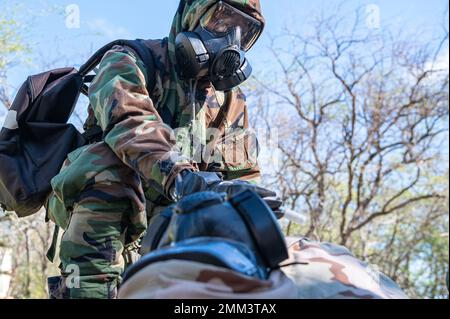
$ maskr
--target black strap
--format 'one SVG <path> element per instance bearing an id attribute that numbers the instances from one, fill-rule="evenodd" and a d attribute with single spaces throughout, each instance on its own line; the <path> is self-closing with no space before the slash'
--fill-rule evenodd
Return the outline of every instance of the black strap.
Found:
<path id="1" fill-rule="evenodd" d="M 127 41 L 123 44 L 133 49 L 139 56 L 143 62 L 145 66 L 147 73 L 147 89 L 149 94 L 151 95 L 155 87 L 156 83 L 156 70 L 154 58 L 153 54 L 149 48 L 145 44 L 143 39 L 139 39 L 132 41 Z"/>
<path id="2" fill-rule="evenodd" d="M 135 51 L 143 62 L 146 68 L 147 72 L 147 89 L 150 95 L 152 93 L 156 84 L 156 71 L 154 57 L 152 51 L 145 45 L 144 40 L 140 39 L 134 40 L 128 40 L 120 39 L 109 43 L 104 46 L 91 56 L 91 57 L 86 63 L 81 66 L 79 70 L 79 74 L 85 78 L 85 83 L 92 81 L 92 77 L 88 75 L 100 62 L 104 55 L 116 45 L 129 47 Z"/>
<path id="3" fill-rule="evenodd" d="M 172 215 L 172 210 L 168 209 L 156 216 L 151 221 L 146 234 L 141 243 L 141 247 L 139 253 L 143 256 L 157 249 L 160 242 L 170 223 Z"/>
<path id="4" fill-rule="evenodd" d="M 60 229 L 58 225 L 55 225 L 51 244 L 46 255 L 47 259 L 51 262 L 53 263 L 55 261 L 56 251 L 58 246 L 58 242 Z"/>
<path id="5" fill-rule="evenodd" d="M 89 144 L 92 143 L 101 142 L 103 139 L 103 131 L 101 127 L 97 125 L 95 125 L 88 129 L 82 134 L 83 136 Z"/>
<path id="6" fill-rule="evenodd" d="M 247 226 L 258 248 L 261 255 L 269 268 L 276 268 L 283 261 L 289 258 L 284 237 L 274 216 L 272 211 L 258 195 L 252 191 L 248 190 L 237 195 L 230 199 L 231 204 L 234 206 Z"/>
<path id="7" fill-rule="evenodd" d="M 91 56 L 91 57 L 85 64 L 80 67 L 79 74 L 83 76 L 84 82 L 85 84 L 82 86 L 81 93 L 88 96 L 88 87 L 85 83 L 91 83 L 95 77 L 95 75 L 88 75 L 101 61 L 104 55 L 115 46 L 117 45 L 131 48 L 134 52 L 136 52 L 144 64 L 147 72 L 147 90 L 150 96 L 151 96 L 156 84 L 156 69 L 154 56 L 151 50 L 147 47 L 142 39 L 130 40 L 125 40 L 121 39 L 108 43 Z M 99 126 L 94 126 L 86 131 L 83 135 L 89 143 L 102 141 L 103 133 Z"/>

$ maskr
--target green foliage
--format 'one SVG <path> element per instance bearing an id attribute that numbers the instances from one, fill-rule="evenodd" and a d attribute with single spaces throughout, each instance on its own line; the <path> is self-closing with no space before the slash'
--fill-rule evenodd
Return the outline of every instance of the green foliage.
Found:
<path id="1" fill-rule="evenodd" d="M 17 13 L 18 8 L 15 6 L 7 6 L 5 1 L 0 1 L 0 7 L 6 8 L 0 12 L 0 72 L 4 72 L 11 60 L 15 59 L 21 54 L 29 51 L 29 49 L 24 42 L 22 33 L 21 35 L 22 28 L 22 24 L 14 17 Z"/>

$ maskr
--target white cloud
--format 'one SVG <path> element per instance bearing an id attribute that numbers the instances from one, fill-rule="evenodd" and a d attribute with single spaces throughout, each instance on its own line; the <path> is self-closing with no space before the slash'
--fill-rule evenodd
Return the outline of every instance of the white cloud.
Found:
<path id="1" fill-rule="evenodd" d="M 445 52 L 447 53 L 442 54 L 436 58 L 435 62 L 428 62 L 425 67 L 429 70 L 433 70 L 440 71 L 430 75 L 428 79 L 424 82 L 430 84 L 437 83 L 441 83 L 442 79 L 442 76 L 445 76 L 449 71 L 449 51 Z"/>
<path id="2" fill-rule="evenodd" d="M 436 65 L 436 69 L 440 69 L 449 70 L 449 51 L 447 51 L 446 54 L 441 55 L 437 60 Z"/>
<path id="3" fill-rule="evenodd" d="M 434 63 L 431 61 L 426 64 L 426 67 L 429 69 L 440 70 L 449 70 L 449 51 L 447 50 L 446 52 L 439 55 L 434 62 Z"/>
<path id="4" fill-rule="evenodd" d="M 87 22 L 87 24 L 92 31 L 97 32 L 101 34 L 110 39 L 128 38 L 131 36 L 129 31 L 125 28 L 124 27 L 115 25 L 107 20 L 102 18 L 99 18 L 94 20 Z"/>

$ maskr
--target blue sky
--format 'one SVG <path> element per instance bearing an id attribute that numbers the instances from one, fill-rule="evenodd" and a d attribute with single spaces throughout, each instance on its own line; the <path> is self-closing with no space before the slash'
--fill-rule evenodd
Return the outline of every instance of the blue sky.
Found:
<path id="1" fill-rule="evenodd" d="M 105 0 L 33 0 L 26 3 L 37 16 L 33 18 L 32 28 L 28 35 L 32 41 L 36 43 L 34 50 L 50 56 L 55 53 L 77 56 L 76 51 L 86 52 L 116 38 L 159 38 L 167 35 L 169 30 L 174 13 L 178 5 L 179 0 L 168 0 L 162 1 L 150 0 L 109 1 Z M 436 32 L 443 17 L 447 4 L 446 0 L 349 0 L 344 2 L 344 8 L 348 12 L 354 9 L 372 4 L 376 4 L 380 8 L 381 27 L 389 25 L 413 32 L 419 31 L 431 34 Z M 267 26 L 264 34 L 251 53 L 254 58 L 264 55 L 264 50 L 268 43 L 268 36 L 277 34 L 282 27 L 287 24 L 301 30 L 306 18 L 318 11 L 334 5 L 339 1 L 333 0 L 261 0 L 264 14 L 267 21 Z M 65 24 L 65 18 L 62 10 L 58 10 L 52 14 L 39 16 L 39 11 L 50 5 L 57 5 L 62 9 L 68 4 L 76 4 L 80 9 L 80 29 L 68 29 Z M 47 45 L 52 42 L 60 42 L 59 47 L 60 52 L 56 52 Z M 14 0 L 6 0 L 6 4 L 17 2 Z M 28 15 L 23 17 L 29 21 Z"/>
<path id="2" fill-rule="evenodd" d="M 55 61 L 58 66 L 81 64 L 91 52 L 111 40 L 119 38 L 159 38 L 167 35 L 179 0 L 130 0 L 126 1 L 88 0 L 35 0 L 20 4 L 27 8 L 20 17 L 32 26 L 26 31 L 26 40 L 32 45 L 35 64 L 20 64 L 8 73 L 13 93 L 28 74 L 42 71 L 46 61 L 50 64 Z M 444 20 L 447 0 L 346 0 L 344 4 L 344 11 L 350 12 L 359 7 L 375 4 L 379 7 L 381 22 L 381 33 L 386 25 L 412 33 L 419 32 L 425 37 L 431 37 L 440 31 L 440 23 Z M 288 25 L 301 31 L 305 27 L 306 19 L 314 13 L 337 4 L 337 0 L 261 0 L 263 11 L 267 21 L 265 33 L 249 55 L 255 70 L 263 70 L 269 60 L 266 49 L 269 43 L 269 36 L 277 34 L 283 26 Z M 80 28 L 70 29 L 66 27 L 64 8 L 71 4 L 76 4 L 80 11 Z M 1 0 L 0 5 L 10 6 L 18 2 L 15 0 Z"/>

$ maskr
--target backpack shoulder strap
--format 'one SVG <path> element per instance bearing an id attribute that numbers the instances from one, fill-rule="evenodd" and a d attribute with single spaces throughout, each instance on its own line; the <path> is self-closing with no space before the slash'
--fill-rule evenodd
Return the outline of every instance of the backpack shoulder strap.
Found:
<path id="1" fill-rule="evenodd" d="M 151 96 L 156 84 L 156 65 L 153 54 L 150 48 L 147 47 L 142 39 L 130 40 L 123 40 L 118 40 L 108 43 L 91 56 L 91 58 L 79 68 L 79 73 L 83 78 L 84 83 L 92 82 L 94 75 L 88 75 L 101 61 L 104 55 L 116 45 L 128 47 L 134 51 L 144 63 L 147 73 L 147 90 L 151 98 Z M 103 130 L 97 125 L 92 127 L 82 134 L 89 143 L 102 140 Z M 88 87 L 84 84 L 82 88 L 82 93 L 88 96 Z"/>
<path id="2" fill-rule="evenodd" d="M 131 41 L 125 41 L 124 45 L 134 50 L 139 56 L 143 62 L 145 66 L 147 73 L 147 89 L 149 94 L 151 95 L 155 87 L 156 83 L 156 70 L 154 58 L 152 51 L 145 45 L 142 39 L 139 39 Z"/>
<path id="3" fill-rule="evenodd" d="M 153 92 L 154 88 L 156 84 L 156 73 L 155 63 L 154 59 L 153 54 L 149 48 L 145 45 L 143 39 L 129 40 L 116 40 L 107 44 L 100 49 L 95 53 L 92 56 L 87 62 L 80 67 L 79 72 L 85 79 L 90 79 L 88 75 L 100 62 L 104 55 L 116 45 L 129 47 L 135 51 L 143 62 L 146 68 L 147 72 L 147 89 L 149 93 Z"/>

